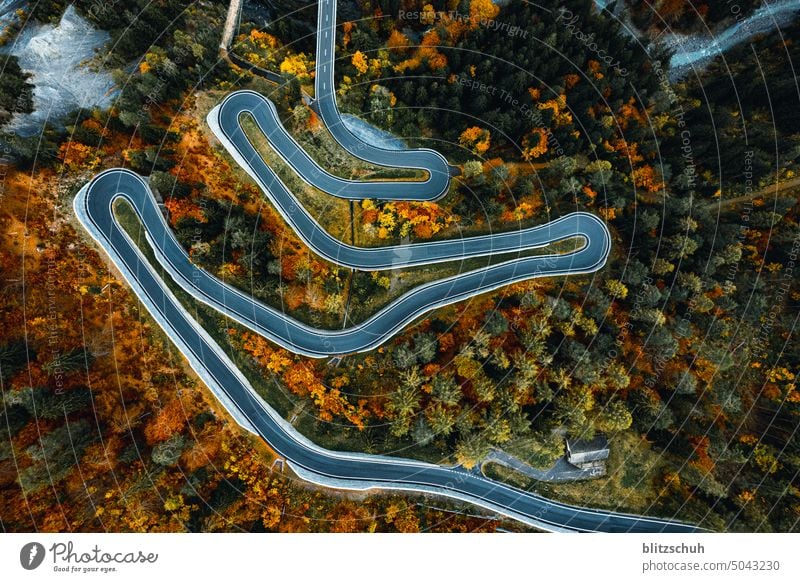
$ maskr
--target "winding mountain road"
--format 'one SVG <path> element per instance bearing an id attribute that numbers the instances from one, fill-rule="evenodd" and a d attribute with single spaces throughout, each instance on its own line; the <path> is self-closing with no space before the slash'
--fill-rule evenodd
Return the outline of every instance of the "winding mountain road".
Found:
<path id="1" fill-rule="evenodd" d="M 429 493 L 466 501 L 548 531 L 693 532 L 696 527 L 675 521 L 569 506 L 502 484 L 460 469 L 405 459 L 325 450 L 306 439 L 261 399 L 227 355 L 183 307 L 117 221 L 112 208 L 116 200 L 125 199 L 136 211 L 159 263 L 185 292 L 286 348 L 312 358 L 374 349 L 416 318 L 432 309 L 519 281 L 536 277 L 594 272 L 605 264 L 610 248 L 610 236 L 603 222 L 589 213 L 574 213 L 540 227 L 480 237 L 369 249 L 348 246 L 330 236 L 309 215 L 251 145 L 238 124 L 242 113 L 252 113 L 276 150 L 305 179 L 333 195 L 354 198 L 353 189 L 378 197 L 400 199 L 413 186 L 417 200 L 431 200 L 447 191 L 451 171 L 443 157 L 428 150 L 387 151 L 360 143 L 343 125 L 334 101 L 332 64 L 336 2 L 325 0 L 320 4 L 320 30 L 327 35 L 318 55 L 317 97 L 324 121 L 344 147 L 375 163 L 424 169 L 429 180 L 416 182 L 365 183 L 343 182 L 320 169 L 291 139 L 264 98 L 251 92 L 235 92 L 208 116 L 210 125 L 222 142 L 254 179 L 306 244 L 328 260 L 357 269 L 388 269 L 501 253 L 518 253 L 572 237 L 585 242 L 579 250 L 570 253 L 528 257 L 516 256 L 498 264 L 419 286 L 405 294 L 363 323 L 343 330 L 316 330 L 251 298 L 194 265 L 165 221 L 145 180 L 127 169 L 110 169 L 98 175 L 78 192 L 72 205 L 80 221 L 117 267 L 139 298 L 217 397 L 243 427 L 262 437 L 304 479 L 325 486 L 358 490 L 388 489 Z M 327 61 L 330 70 L 319 73 Z"/>
<path id="2" fill-rule="evenodd" d="M 192 283 L 196 280 L 213 280 L 209 274 L 188 263 L 185 253 L 166 224 L 145 181 L 128 170 L 113 169 L 102 173 L 81 189 L 74 199 L 73 207 L 81 223 L 109 256 L 147 309 L 187 359 L 192 367 L 242 426 L 263 438 L 301 478 L 323 486 L 356 490 L 385 489 L 436 494 L 468 502 L 538 528 L 550 531 L 654 532 L 692 532 L 695 526 L 668 520 L 569 506 L 488 479 L 463 470 L 406 459 L 329 451 L 317 446 L 300 434 L 261 399 L 227 355 L 189 314 L 153 269 L 136 245 L 118 224 L 113 212 L 113 202 L 122 198 L 133 206 L 145 228 L 147 238 L 160 264 L 196 299 L 212 305 L 269 337 L 278 336 L 298 323 L 285 317 L 278 322 L 282 329 L 257 328 L 254 313 L 266 307 L 217 281 L 219 296 L 208 296 Z M 245 312 L 235 312 L 231 305 L 233 296 L 244 300 Z"/>
<path id="3" fill-rule="evenodd" d="M 258 301 L 193 264 L 167 224 L 146 182 L 130 170 L 114 169 L 100 174 L 82 191 L 80 204 L 92 227 L 104 235 L 113 234 L 117 226 L 111 203 L 121 195 L 134 207 L 146 229 L 147 236 L 159 262 L 182 289 L 194 297 L 283 347 L 296 353 L 317 358 L 373 350 L 415 319 L 431 310 L 520 281 L 538 277 L 592 272 L 605 264 L 609 250 L 609 238 L 602 222 L 589 213 L 575 213 L 541 227 L 504 234 L 392 247 L 364 249 L 343 244 L 329 235 L 299 206 L 284 215 L 300 237 L 322 256 L 340 264 L 361 269 L 397 268 L 443 260 L 461 259 L 490 254 L 500 245 L 506 252 L 537 248 L 553 241 L 579 237 L 587 241 L 580 250 L 568 253 L 515 258 L 490 266 L 421 285 L 407 292 L 362 323 L 340 330 L 327 330 L 310 327 L 280 311 Z M 288 202 L 267 190 L 277 207 L 284 208 Z M 117 237 L 110 243 L 116 246 L 122 243 Z M 129 266 L 140 268 L 131 257 Z"/>
<path id="4" fill-rule="evenodd" d="M 401 194 L 405 200 L 433 200 L 446 195 L 451 175 L 458 170 L 449 166 L 446 159 L 437 151 L 428 149 L 391 150 L 380 148 L 362 141 L 351 132 L 343 121 L 336 103 L 334 87 L 334 71 L 337 0 L 318 0 L 317 50 L 315 76 L 315 96 L 314 107 L 335 140 L 352 155 L 374 164 L 395 168 L 422 169 L 429 174 L 426 182 L 407 182 Z M 398 193 L 391 192 L 389 198 L 398 199 Z M 382 191 L 370 196 L 381 198 Z"/>

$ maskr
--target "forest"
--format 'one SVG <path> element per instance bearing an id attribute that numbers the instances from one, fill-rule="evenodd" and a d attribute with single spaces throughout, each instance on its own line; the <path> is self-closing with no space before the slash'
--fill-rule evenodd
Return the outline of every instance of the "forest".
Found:
<path id="1" fill-rule="evenodd" d="M 394 495 L 371 496 L 332 494 L 308 487 L 285 472 L 265 445 L 242 431 L 204 388 L 127 288 L 117 279 L 71 216 L 71 197 L 100 165 L 126 165 L 152 177 L 154 188 L 164 190 L 175 216 L 180 216 L 179 197 L 195 192 L 169 174 L 184 143 L 169 120 L 181 117 L 181 102 L 191 88 L 224 87 L 237 74 L 216 62 L 224 5 L 140 1 L 144 16 L 135 10 L 91 13 L 92 2 L 77 3 L 85 15 L 112 32 L 120 79 L 127 81 L 111 111 L 78 111 L 45 128 L 42 135 L 29 140 L 7 133 L 10 161 L 2 160 L 0 271 L 3 275 L 0 356 L 0 385 L 3 404 L 0 416 L 0 530 L 7 531 L 493 531 L 499 524 L 514 531 L 520 526 L 470 512 L 445 501 Z M 206 186 L 219 198 L 206 208 L 253 220 L 253 216 L 223 197 L 252 194 L 254 187 L 234 181 L 221 170 Z M 35 18 L 55 21 L 66 4 L 38 2 Z M 207 145 L 196 154 L 206 165 L 217 161 Z M 135 75 L 124 70 L 133 58 Z M 171 29 L 163 24 L 179 14 Z"/>
<path id="2" fill-rule="evenodd" d="M 597 212 L 614 234 L 614 253 L 606 269 L 592 277 L 537 280 L 435 311 L 373 353 L 346 356 L 336 367 L 294 355 L 214 314 L 201 313 L 203 323 L 237 355 L 247 377 L 306 435 L 327 447 L 409 456 L 474 468 L 495 448 L 543 469 L 563 454 L 563 436 L 608 435 L 614 454 L 608 476 L 592 483 L 555 485 L 530 482 L 489 465 L 492 475 L 565 501 L 684 519 L 716 531 L 796 531 L 800 516 L 797 351 L 793 336 L 800 298 L 794 270 L 800 244 L 795 181 L 800 150 L 796 84 L 781 71 L 798 57 L 798 25 L 733 49 L 705 70 L 673 84 L 667 76 L 668 52 L 643 49 L 587 0 L 567 0 L 571 30 L 561 11 L 545 12 L 525 2 L 383 0 L 340 3 L 337 80 L 339 107 L 416 145 L 437 148 L 463 170 L 447 197 L 426 206 L 364 200 L 353 209 L 354 229 L 369 244 L 437 238 L 538 224 L 578 208 Z M 93 18 L 110 33 L 122 92 L 111 111 L 79 111 L 45 131 L 42 143 L 6 136 L 15 153 L 14 173 L 4 186 L 4 336 L 0 362 L 7 438 L 0 441 L 3 528 L 158 530 L 492 530 L 493 520 L 448 514 L 446 504 L 391 496 L 345 499 L 308 488 L 272 468 L 270 452 L 235 427 L 68 218 L 69 198 L 98 168 L 125 165 L 147 176 L 163 199 L 179 238 L 200 265 L 302 319 L 338 326 L 348 299 L 390 294 L 398 274 L 347 273 L 307 253 L 258 191 L 207 138 L 198 112 L 200 97 L 254 84 L 253 75 L 216 57 L 224 3 L 136 2 L 138 8 Z M 233 50 L 245 60 L 283 75 L 289 88 L 277 94 L 279 109 L 302 141 L 314 138 L 317 120 L 300 100 L 300 91 L 312 91 L 315 12 L 312 5 L 264 31 L 243 20 Z M 657 3 L 658 17 L 690 31 L 699 24 L 680 1 Z M 631 14 L 644 28 L 658 25 L 650 9 L 631 2 Z M 706 2 L 708 21 L 723 21 L 722 2 Z M 63 3 L 40 3 L 41 19 L 51 18 Z M 591 51 L 575 38 L 577 29 L 597 43 Z M 286 12 L 302 3 L 279 0 Z M 28 291 L 19 291 L 23 267 Z M 66 316 L 81 313 L 81 327 Z"/>
<path id="3" fill-rule="evenodd" d="M 32 110 L 33 105 L 32 92 L 33 88 L 28 81 L 28 76 L 20 69 L 17 57 L 9 56 L 4 64 L 0 79 L 0 126 L 5 125 L 15 112 L 28 113 Z"/>

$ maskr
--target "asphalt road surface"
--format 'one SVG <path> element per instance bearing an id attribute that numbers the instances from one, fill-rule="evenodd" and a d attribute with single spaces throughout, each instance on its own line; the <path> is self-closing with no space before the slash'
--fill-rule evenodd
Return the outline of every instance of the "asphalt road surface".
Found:
<path id="1" fill-rule="evenodd" d="M 510 284 L 537 277 L 591 272 L 605 265 L 609 250 L 609 238 L 602 222 L 591 214 L 575 213 L 545 226 L 504 234 L 392 247 L 363 249 L 345 245 L 327 234 L 299 206 L 287 217 L 302 239 L 307 241 L 319 254 L 339 263 L 363 269 L 398 268 L 449 258 L 460 259 L 491 253 L 497 247 L 494 238 L 503 238 L 505 247 L 521 240 L 534 249 L 552 240 L 581 236 L 586 242 L 580 250 L 564 254 L 518 257 L 493 265 L 424 284 L 410 290 L 363 322 L 342 330 L 327 330 L 310 327 L 232 287 L 194 264 L 165 221 L 146 182 L 132 171 L 117 169 L 101 173 L 88 185 L 85 196 L 86 211 L 96 227 L 104 233 L 112 232 L 116 223 L 109 203 L 119 194 L 124 195 L 139 214 L 158 259 L 177 283 L 188 293 L 274 342 L 296 353 L 317 358 L 373 350 L 425 312 Z M 284 204 L 285 200 L 277 198 L 276 205 Z"/>
<path id="2" fill-rule="evenodd" d="M 431 149 L 390 150 L 377 147 L 363 142 L 350 131 L 343 122 L 336 104 L 334 85 L 334 69 L 337 1 L 333 0 L 318 0 L 318 13 L 317 48 L 315 76 L 315 109 L 336 141 L 351 154 L 374 164 L 397 168 L 413 168 L 425 170 L 428 174 L 428 182 L 406 182 L 403 199 L 414 200 L 433 200 L 446 194 L 450 176 L 453 170 L 441 154 Z"/>
<path id="3" fill-rule="evenodd" d="M 242 426 L 260 435 L 302 478 L 326 486 L 354 489 L 390 489 L 431 493 L 465 501 L 549 531 L 663 532 L 692 532 L 696 527 L 673 521 L 570 506 L 557 503 L 463 470 L 411 460 L 324 450 L 302 436 L 262 400 L 224 352 L 180 304 L 115 219 L 112 206 L 119 197 L 127 200 L 138 214 L 157 259 L 177 283 L 191 295 L 290 350 L 316 358 L 373 349 L 420 315 L 441 306 L 518 281 L 537 277 L 592 272 L 604 266 L 610 247 L 610 237 L 604 223 L 589 213 L 573 213 L 541 227 L 480 237 L 371 249 L 352 247 L 333 239 L 307 213 L 266 164 L 237 127 L 242 111 L 254 109 L 260 126 L 278 142 L 284 157 L 297 145 L 282 140 L 280 123 L 254 94 L 242 92 L 230 97 L 209 118 L 213 130 L 257 182 L 301 238 L 323 257 L 349 267 L 372 270 L 397 268 L 499 253 L 510 254 L 507 261 L 414 288 L 363 323 L 344 330 L 329 331 L 311 328 L 227 285 L 193 265 L 165 221 L 145 180 L 128 170 L 112 169 L 98 175 L 78 193 L 73 204 L 78 218 L 119 269 L 142 302 L 199 374 Z M 320 29 L 317 95 L 322 117 L 345 148 L 358 147 L 357 155 L 374 163 L 424 169 L 430 178 L 424 182 L 393 182 L 380 185 L 381 195 L 373 194 L 376 184 L 369 183 L 370 197 L 406 198 L 410 184 L 419 189 L 414 199 L 431 200 L 446 192 L 450 174 L 445 159 L 430 150 L 391 151 L 356 144 L 341 122 L 333 95 L 333 42 L 336 2 L 325 0 L 320 5 Z M 311 159 L 294 150 L 291 164 L 307 180 L 322 183 L 329 194 L 360 198 L 350 191 L 357 183 L 324 182 L 335 177 L 321 173 Z M 577 237 L 585 243 L 579 250 L 565 254 L 530 257 L 510 256 L 554 241 Z"/>
<path id="4" fill-rule="evenodd" d="M 342 243 L 319 225 L 265 161 L 242 130 L 239 121 L 243 113 L 251 114 L 276 151 L 286 160 L 299 175 L 325 192 L 334 196 L 348 198 L 351 186 L 341 187 L 339 179 L 329 175 L 332 181 L 328 184 L 324 171 L 285 132 L 271 102 L 253 91 L 237 91 L 229 96 L 209 113 L 208 120 L 212 129 L 226 148 L 256 182 L 303 241 L 319 255 L 340 265 L 361 270 L 384 270 L 410 267 L 482 256 L 523 252 L 572 238 L 580 238 L 587 244 L 581 249 L 568 255 L 543 257 L 526 264 L 528 276 L 588 273 L 602 267 L 609 251 L 610 237 L 606 225 L 593 214 L 582 212 L 571 213 L 542 226 L 496 234 L 451 240 L 373 248 L 361 248 Z M 361 197 L 375 197 L 376 188 L 381 186 L 381 199 L 403 199 L 408 187 L 420 182 L 391 181 L 387 182 L 356 182 L 361 186 L 368 185 Z"/>
<path id="5" fill-rule="evenodd" d="M 202 281 L 214 279 L 205 272 L 189 264 L 186 255 L 167 226 L 145 181 L 128 170 L 113 169 L 102 173 L 80 191 L 73 204 L 78 217 L 120 270 L 141 300 L 195 369 L 242 425 L 259 434 L 303 478 L 326 486 L 355 489 L 393 489 L 431 493 L 466 501 L 542 529 L 555 531 L 656 532 L 692 532 L 695 526 L 666 520 L 563 505 L 459 469 L 410 460 L 361 454 L 331 452 L 316 446 L 298 433 L 263 402 L 232 362 L 185 310 L 150 266 L 134 243 L 121 228 L 114 217 L 112 206 L 116 199 L 123 198 L 134 207 L 142 222 L 158 259 L 183 286 L 182 276 L 188 274 L 189 290 L 196 299 L 218 306 L 226 313 L 232 312 L 229 299 L 235 295 L 244 299 L 247 312 L 238 316 L 248 320 L 265 307 L 218 282 L 218 296 L 206 297 Z M 283 316 L 278 323 L 285 331 L 300 325 Z M 268 337 L 283 330 L 265 329 L 258 330 Z M 310 336 L 321 332 L 305 328 Z"/>

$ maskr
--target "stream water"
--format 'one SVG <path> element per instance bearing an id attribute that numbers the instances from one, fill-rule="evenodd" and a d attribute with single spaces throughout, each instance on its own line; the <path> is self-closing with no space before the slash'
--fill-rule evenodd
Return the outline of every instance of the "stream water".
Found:
<path id="1" fill-rule="evenodd" d="M 116 91 L 111 74 L 91 70 L 84 63 L 96 55 L 96 50 L 106 44 L 109 38 L 108 32 L 96 30 L 69 5 L 58 24 L 37 24 L 24 28 L 16 38 L 0 49 L 0 53 L 17 55 L 21 69 L 31 74 L 31 81 L 34 85 L 34 110 L 31 114 L 17 115 L 6 125 L 6 130 L 25 136 L 38 132 L 47 120 L 58 120 L 65 114 L 79 107 L 109 107 Z"/>
<path id="2" fill-rule="evenodd" d="M 659 42 L 674 50 L 669 66 L 671 79 L 679 78 L 690 71 L 701 69 L 715 58 L 735 46 L 750 39 L 756 35 L 766 33 L 791 23 L 800 11 L 800 0 L 772 0 L 765 3 L 748 17 L 738 19 L 722 31 L 691 35 L 673 32 L 666 32 L 659 37 Z M 618 0 L 614 11 L 615 17 L 626 23 L 625 29 L 635 36 L 644 37 L 642 33 L 637 32 L 626 16 L 622 1 Z M 612 3 L 612 0 L 594 0 L 595 5 L 601 10 Z M 732 8 L 738 5 L 731 4 L 731 17 L 737 16 Z"/>
<path id="3" fill-rule="evenodd" d="M 779 0 L 774 2 L 766 3 L 748 17 L 737 21 L 721 32 L 710 35 L 696 35 L 666 34 L 662 36 L 662 41 L 674 48 L 675 52 L 670 62 L 670 68 L 673 75 L 701 67 L 731 48 L 750 39 L 759 34 L 768 33 L 788 24 L 795 18 L 800 10 L 800 0 Z"/>

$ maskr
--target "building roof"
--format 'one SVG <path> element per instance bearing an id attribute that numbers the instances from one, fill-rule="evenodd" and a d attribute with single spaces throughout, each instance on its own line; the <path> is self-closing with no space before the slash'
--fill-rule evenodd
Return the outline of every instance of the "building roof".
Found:
<path id="1" fill-rule="evenodd" d="M 608 459 L 609 453 L 608 440 L 603 436 L 597 436 L 590 440 L 574 439 L 576 440 L 566 439 L 567 453 L 567 458 L 570 463 L 586 463 Z"/>

